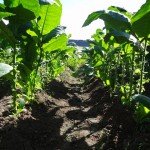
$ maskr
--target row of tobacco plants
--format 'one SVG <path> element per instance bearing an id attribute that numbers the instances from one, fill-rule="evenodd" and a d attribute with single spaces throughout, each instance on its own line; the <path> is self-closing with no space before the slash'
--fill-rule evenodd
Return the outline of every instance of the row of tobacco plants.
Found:
<path id="1" fill-rule="evenodd" d="M 145 121 L 150 121 L 148 117 L 150 110 L 150 98 L 142 94 L 144 90 L 144 83 L 149 82 L 150 76 L 150 28 L 150 1 L 149 0 L 134 14 L 130 13 L 124 9 L 119 7 L 111 6 L 106 10 L 102 10 L 91 13 L 85 21 L 83 26 L 87 26 L 94 21 L 98 19 L 103 20 L 105 25 L 103 29 L 97 29 L 95 34 L 92 36 L 93 40 L 89 40 L 90 48 L 84 50 L 85 56 L 87 60 L 85 67 L 83 71 L 91 75 L 95 75 L 102 80 L 105 86 L 109 86 L 112 95 L 116 95 L 120 97 L 122 101 L 122 103 L 135 110 L 135 118 L 138 123 L 141 123 Z"/>
<path id="2" fill-rule="evenodd" d="M 76 49 L 73 47 L 68 45 L 68 37 L 64 32 L 65 27 L 60 26 L 60 22 L 62 11 L 62 3 L 58 0 L 52 1 L 44 0 L 4 0 L 4 4 L 0 4 L 0 63 L 0 77 L 5 78 L 11 82 L 13 99 L 12 102 L 12 109 L 15 115 L 16 114 L 20 113 L 23 109 L 26 103 L 32 104 L 35 100 L 35 92 L 42 88 L 44 81 L 51 80 L 56 77 L 64 70 L 65 66 L 70 58 L 72 59 L 72 55 L 74 55 Z"/>

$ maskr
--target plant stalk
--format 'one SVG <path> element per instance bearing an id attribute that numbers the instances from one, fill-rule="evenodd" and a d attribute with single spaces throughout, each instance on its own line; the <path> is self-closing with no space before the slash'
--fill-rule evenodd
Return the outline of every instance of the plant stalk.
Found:
<path id="1" fill-rule="evenodd" d="M 142 54 L 142 65 L 141 65 L 141 74 L 140 74 L 140 87 L 139 87 L 139 94 L 141 94 L 142 93 L 142 86 L 143 86 L 143 78 L 145 78 L 143 76 L 144 75 L 144 67 L 145 67 L 145 52 L 146 52 L 146 48 L 148 47 L 146 46 L 147 45 L 147 40 L 145 40 L 144 49 L 142 49 L 142 47 L 140 47 L 141 53 L 144 53 Z M 143 51 L 142 50 L 143 50 Z"/>
<path id="2" fill-rule="evenodd" d="M 13 98 L 13 108 L 15 112 L 17 111 L 17 107 L 16 103 L 17 97 L 17 84 L 16 86 L 17 80 L 17 69 L 16 60 L 17 56 L 16 45 L 13 49 L 13 77 L 12 90 L 13 94 L 12 92 Z"/>

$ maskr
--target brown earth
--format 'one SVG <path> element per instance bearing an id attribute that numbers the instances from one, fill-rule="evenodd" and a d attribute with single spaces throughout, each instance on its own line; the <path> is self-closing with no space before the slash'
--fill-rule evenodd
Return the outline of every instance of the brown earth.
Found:
<path id="1" fill-rule="evenodd" d="M 135 150 L 140 149 L 146 150 L 150 149 L 150 129 L 145 129 L 145 133 L 141 128 L 139 129 L 134 121 L 132 111 L 129 111 L 126 107 L 122 105 L 117 97 L 111 97 L 108 88 L 104 87 L 101 81 L 93 79 L 84 84 L 84 79 L 71 77 L 67 72 L 58 79 L 60 80 L 54 80 L 45 86 L 44 90 L 36 94 L 38 103 L 31 106 L 26 106 L 27 109 L 17 118 L 12 117 L 9 113 L 11 96 L 8 86 L 1 85 L 0 93 L 1 97 L 0 102 L 0 150 Z M 150 127 L 148 124 L 146 127 Z"/>

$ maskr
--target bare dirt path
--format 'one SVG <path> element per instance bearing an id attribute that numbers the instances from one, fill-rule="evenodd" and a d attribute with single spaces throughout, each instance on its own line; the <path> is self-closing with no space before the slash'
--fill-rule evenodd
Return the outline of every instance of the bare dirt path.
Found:
<path id="1" fill-rule="evenodd" d="M 37 95 L 38 104 L 33 105 L 33 106 L 21 115 L 17 120 L 8 115 L 8 111 L 10 103 L 10 97 L 6 96 L 2 97 L 0 101 L 0 150 L 123 150 L 128 147 L 128 142 L 130 141 L 133 134 L 135 123 L 132 117 L 130 112 L 122 106 L 117 98 L 110 98 L 110 95 L 108 89 L 104 87 L 100 81 L 93 79 L 87 83 L 83 85 L 83 79 L 71 77 L 70 75 L 66 73 L 58 80 L 54 80 L 50 83 L 46 85 L 45 89 L 39 93 Z"/>

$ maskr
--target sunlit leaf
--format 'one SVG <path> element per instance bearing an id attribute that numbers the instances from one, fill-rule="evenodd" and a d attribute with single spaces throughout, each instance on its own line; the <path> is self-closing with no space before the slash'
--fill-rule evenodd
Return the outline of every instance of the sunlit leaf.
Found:
<path id="1" fill-rule="evenodd" d="M 150 0 L 147 0 L 145 4 L 143 5 L 142 6 L 139 11 L 138 10 L 134 16 L 133 16 L 131 20 L 132 24 L 132 27 L 135 33 L 140 37 L 148 37 L 148 36 L 150 33 Z"/>
<path id="2" fill-rule="evenodd" d="M 1 63 L 0 64 L 0 77 L 1 77 L 13 70 L 13 67 L 7 64 Z"/>
<path id="3" fill-rule="evenodd" d="M 56 50 L 61 49 L 59 50 L 64 50 L 68 47 L 66 45 L 68 41 L 68 39 L 66 35 L 67 34 L 63 34 L 50 40 L 48 43 L 44 44 L 43 43 L 43 47 L 44 51 L 50 52 Z"/>
<path id="4" fill-rule="evenodd" d="M 60 21 L 62 12 L 62 6 L 60 2 L 58 1 L 56 2 L 60 4 L 59 5 L 53 4 L 41 5 L 40 14 L 40 18 L 38 22 L 38 25 L 40 30 L 42 34 L 43 35 L 48 34 L 48 33 L 59 25 L 60 25 Z"/>
<path id="5" fill-rule="evenodd" d="M 53 37 L 56 37 L 64 33 L 65 33 L 64 28 L 63 26 L 59 26 L 57 27 L 51 31 L 49 31 L 51 32 L 43 36 L 42 42 L 45 43 L 49 42 Z"/>

